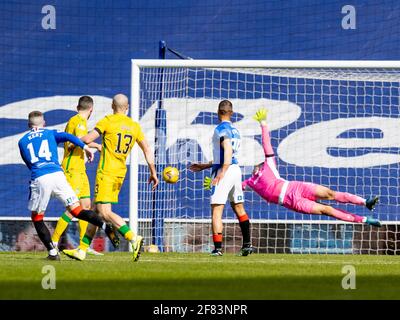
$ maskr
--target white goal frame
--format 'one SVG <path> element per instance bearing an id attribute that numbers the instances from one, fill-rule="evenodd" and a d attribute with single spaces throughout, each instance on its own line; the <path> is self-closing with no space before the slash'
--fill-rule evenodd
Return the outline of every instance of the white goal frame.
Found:
<path id="1" fill-rule="evenodd" d="M 131 116 L 135 121 L 139 122 L 140 88 L 140 68 L 152 67 L 157 68 L 180 68 L 184 67 L 203 68 L 283 68 L 289 69 L 292 68 L 310 68 L 349 69 L 400 69 L 400 61 L 366 61 L 344 60 L 193 60 L 195 59 L 181 60 L 141 59 L 131 59 Z M 132 151 L 131 156 L 130 178 L 129 211 L 129 225 L 132 230 L 137 233 L 138 229 L 138 150 L 136 146 Z M 290 223 L 325 224 L 338 223 L 335 221 L 313 220 L 281 220 L 263 219 L 262 223 Z M 382 221 L 382 224 L 400 224 L 400 221 Z M 187 219 L 186 222 L 200 222 L 199 219 Z M 340 224 L 347 224 L 341 220 Z"/>

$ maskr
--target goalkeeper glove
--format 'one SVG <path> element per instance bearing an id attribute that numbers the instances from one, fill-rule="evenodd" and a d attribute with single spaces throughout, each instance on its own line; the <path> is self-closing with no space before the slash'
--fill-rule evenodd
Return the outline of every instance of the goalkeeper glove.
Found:
<path id="1" fill-rule="evenodd" d="M 212 181 L 211 177 L 205 177 L 203 182 L 203 186 L 205 190 L 210 190 L 212 187 Z"/>
<path id="2" fill-rule="evenodd" d="M 261 123 L 261 121 L 265 121 L 267 117 L 267 110 L 264 108 L 260 108 L 253 117 L 253 119 Z"/>

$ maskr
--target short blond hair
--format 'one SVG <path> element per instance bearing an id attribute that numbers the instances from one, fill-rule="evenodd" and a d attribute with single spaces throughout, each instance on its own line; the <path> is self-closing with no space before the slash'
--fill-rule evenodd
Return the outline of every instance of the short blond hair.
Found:
<path id="1" fill-rule="evenodd" d="M 38 111 L 33 111 L 29 113 L 28 118 L 28 125 L 29 127 L 38 126 L 42 125 L 44 122 L 44 116 L 42 112 Z"/>

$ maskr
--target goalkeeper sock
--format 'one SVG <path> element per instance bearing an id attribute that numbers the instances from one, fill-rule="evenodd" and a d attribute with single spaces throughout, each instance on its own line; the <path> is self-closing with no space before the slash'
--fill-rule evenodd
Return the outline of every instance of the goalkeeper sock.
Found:
<path id="1" fill-rule="evenodd" d="M 82 243 L 84 236 L 85 236 L 88 224 L 88 222 L 84 220 L 78 220 L 80 231 L 80 245 L 82 245 Z"/>
<path id="2" fill-rule="evenodd" d="M 251 245 L 250 230 L 250 222 L 247 214 L 241 215 L 243 216 L 238 217 L 243 239 L 243 246 L 247 246 Z"/>
<path id="3" fill-rule="evenodd" d="M 363 222 L 364 217 L 356 215 L 340 209 L 333 208 L 333 211 L 331 215 L 336 218 L 343 221 L 359 223 Z"/>
<path id="4" fill-rule="evenodd" d="M 81 250 L 85 251 L 86 252 L 90 246 L 92 241 L 92 238 L 86 235 L 85 235 L 81 238 L 80 243 L 80 244 L 78 248 Z"/>
<path id="5" fill-rule="evenodd" d="M 48 251 L 53 253 L 54 256 L 54 249 L 55 249 L 52 242 L 50 232 L 43 220 L 43 215 L 36 214 L 32 214 L 31 218 L 39 238 L 42 242 Z"/>
<path id="6" fill-rule="evenodd" d="M 71 221 L 71 218 L 64 212 L 60 218 L 59 218 L 56 226 L 52 236 L 52 242 L 54 243 L 58 243 L 62 235 L 68 226 L 68 225 Z"/>
<path id="7" fill-rule="evenodd" d="M 357 205 L 362 205 L 363 207 L 366 203 L 366 201 L 364 198 L 360 197 L 359 196 L 344 192 L 335 192 L 335 196 L 334 199 L 339 202 L 344 203 L 349 203 Z"/>
<path id="8" fill-rule="evenodd" d="M 216 250 L 220 250 L 222 247 L 222 240 L 223 238 L 222 233 L 217 233 L 219 234 L 213 234 L 213 238 L 214 246 Z"/>
<path id="9" fill-rule="evenodd" d="M 125 224 L 126 225 L 121 226 L 118 230 L 119 233 L 128 241 L 132 241 L 134 236 L 133 232 L 132 231 L 129 227 L 129 226 Z"/>

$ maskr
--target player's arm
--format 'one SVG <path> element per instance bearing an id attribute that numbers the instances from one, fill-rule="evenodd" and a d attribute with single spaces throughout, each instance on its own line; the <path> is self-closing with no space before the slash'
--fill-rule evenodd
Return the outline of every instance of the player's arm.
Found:
<path id="1" fill-rule="evenodd" d="M 274 152 L 271 143 L 271 139 L 270 137 L 268 125 L 266 120 L 267 116 L 267 110 L 264 108 L 260 108 L 253 117 L 255 120 L 259 122 L 262 130 L 262 143 L 264 151 L 265 156 L 268 158 L 268 157 L 272 157 L 274 156 Z"/>
<path id="2" fill-rule="evenodd" d="M 94 142 L 97 138 L 99 138 L 102 133 L 97 127 L 96 128 L 84 136 L 80 138 L 80 140 L 88 145 L 92 144 L 93 143 L 98 144 Z M 94 145 L 93 147 L 96 148 Z M 89 146 L 91 147 L 93 146 Z"/>
<path id="3" fill-rule="evenodd" d="M 207 163 L 200 163 L 190 164 L 188 168 L 193 172 L 198 172 L 203 170 L 208 169 L 212 167 L 212 161 L 211 161 Z"/>
<path id="4" fill-rule="evenodd" d="M 94 142 L 89 143 L 87 144 L 90 148 L 94 148 L 98 150 L 100 153 L 102 149 L 102 145 L 98 143 Z"/>
<path id="5" fill-rule="evenodd" d="M 242 184 L 242 189 L 243 191 L 246 190 L 247 184 L 248 186 L 248 180 L 250 179 L 247 179 L 243 181 Z"/>
<path id="6" fill-rule="evenodd" d="M 95 142 L 92 142 L 87 144 L 89 148 L 93 148 L 98 150 L 100 153 L 102 149 L 102 145 Z M 68 150 L 71 151 L 75 148 L 75 144 L 74 146 L 73 144 L 68 142 L 69 146 L 68 145 Z M 78 138 L 83 138 L 79 136 L 78 136 Z M 82 142 L 82 139 L 81 140 Z"/>
<path id="7" fill-rule="evenodd" d="M 231 139 L 225 137 L 222 139 L 221 146 L 224 151 L 224 162 L 222 165 L 221 169 L 218 174 L 214 179 L 213 181 L 213 185 L 217 185 L 222 178 L 223 178 L 225 174 L 232 162 L 233 149 L 232 146 Z"/>
<path id="8" fill-rule="evenodd" d="M 98 150 L 100 152 L 102 149 L 102 145 L 98 143 L 94 142 L 89 143 L 88 145 L 90 148 L 94 148 Z"/>
<path id="9" fill-rule="evenodd" d="M 57 144 L 60 143 L 69 142 L 83 149 L 85 152 L 90 163 L 93 160 L 94 156 L 93 152 L 90 150 L 89 146 L 88 146 L 77 137 L 71 134 L 65 132 L 61 132 L 53 131 Z"/>
<path id="10" fill-rule="evenodd" d="M 159 182 L 156 171 L 154 162 L 154 158 L 152 150 L 145 138 L 137 142 L 143 153 L 146 161 L 148 165 L 150 172 L 149 183 L 153 183 L 152 191 L 153 190 L 155 190 Z"/>
<path id="11" fill-rule="evenodd" d="M 265 121 L 264 124 L 261 124 L 262 130 L 262 143 L 264 151 L 265 156 L 266 158 L 270 157 L 274 157 L 274 153 L 273 148 L 271 142 L 268 125 L 267 125 Z"/>

